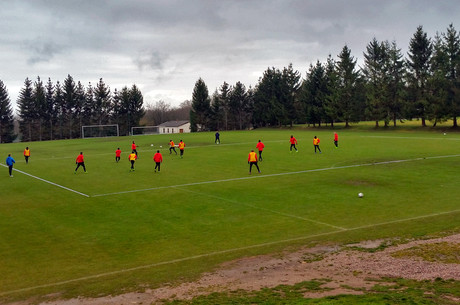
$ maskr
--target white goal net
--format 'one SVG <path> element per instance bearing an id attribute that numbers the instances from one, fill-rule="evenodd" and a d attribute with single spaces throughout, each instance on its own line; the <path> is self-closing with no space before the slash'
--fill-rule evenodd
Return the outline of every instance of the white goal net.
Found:
<path id="1" fill-rule="evenodd" d="M 92 125 L 82 126 L 82 138 L 104 137 L 120 136 L 119 135 L 119 128 L 118 124 L 111 124 L 109 125 Z"/>
<path id="2" fill-rule="evenodd" d="M 157 126 L 143 126 L 139 127 L 132 127 L 131 130 L 131 135 L 150 135 L 159 134 L 159 127 Z"/>

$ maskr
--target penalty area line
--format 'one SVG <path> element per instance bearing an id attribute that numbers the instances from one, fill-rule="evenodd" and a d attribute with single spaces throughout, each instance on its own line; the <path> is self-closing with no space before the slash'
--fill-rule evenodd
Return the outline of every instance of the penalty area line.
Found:
<path id="1" fill-rule="evenodd" d="M 455 155 L 451 155 L 422 157 L 411 159 L 407 159 L 386 161 L 369 163 L 358 164 L 333 167 L 322 168 L 298 171 L 280 173 L 270 174 L 266 174 L 243 177 L 224 179 L 189 183 L 174 185 L 162 186 L 142 189 L 123 191 L 110 193 L 98 194 L 91 195 L 90 197 L 98 197 L 118 195 L 125 194 L 158 190 L 172 188 L 176 188 L 189 186 L 211 184 L 253 179 L 257 179 L 271 177 L 300 174 L 325 171 L 359 167 L 381 165 L 425 160 L 426 159 L 432 159 L 447 158 L 460 157 L 460 153 Z"/>
<path id="2" fill-rule="evenodd" d="M 240 247 L 200 254 L 176 259 L 129 268 L 82 277 L 59 282 L 40 285 L 13 290 L 0 292 L 0 296 L 10 295 L 15 293 L 19 293 L 38 289 L 54 287 L 89 280 L 135 271 L 148 269 L 156 267 L 178 263 L 214 256 L 264 247 L 286 243 L 299 241 L 341 233 L 365 229 L 373 228 L 381 226 L 417 220 L 444 215 L 459 213 L 460 209 L 448 211 L 400 219 L 374 224 L 365 225 L 352 228 L 302 236 L 286 239 Z"/>
<path id="3" fill-rule="evenodd" d="M 16 169 L 14 169 L 14 172 L 18 172 L 22 174 L 26 175 L 33 178 L 49 184 L 63 189 L 80 195 L 86 197 L 90 197 L 89 195 L 85 194 L 69 188 L 58 184 L 50 181 L 33 175 L 23 171 Z M 1 166 L 8 167 L 5 165 L 0 163 Z"/>

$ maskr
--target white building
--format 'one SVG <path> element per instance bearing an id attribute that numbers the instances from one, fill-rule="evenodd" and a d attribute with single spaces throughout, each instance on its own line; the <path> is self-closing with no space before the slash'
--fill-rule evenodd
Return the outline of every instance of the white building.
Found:
<path id="1" fill-rule="evenodd" d="M 182 133 L 190 133 L 190 122 L 188 121 L 168 121 L 158 125 L 158 130 L 159 134 L 163 134 Z"/>

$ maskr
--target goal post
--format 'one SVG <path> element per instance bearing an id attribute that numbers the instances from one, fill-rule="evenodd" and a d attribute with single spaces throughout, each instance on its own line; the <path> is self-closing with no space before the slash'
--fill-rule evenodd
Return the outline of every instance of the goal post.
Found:
<path id="1" fill-rule="evenodd" d="M 139 127 L 132 127 L 131 130 L 131 135 L 153 135 L 161 133 L 158 126 L 141 126 Z"/>
<path id="2" fill-rule="evenodd" d="M 107 125 L 90 125 L 82 126 L 82 138 L 107 137 L 119 136 L 119 128 L 118 124 L 109 124 Z"/>

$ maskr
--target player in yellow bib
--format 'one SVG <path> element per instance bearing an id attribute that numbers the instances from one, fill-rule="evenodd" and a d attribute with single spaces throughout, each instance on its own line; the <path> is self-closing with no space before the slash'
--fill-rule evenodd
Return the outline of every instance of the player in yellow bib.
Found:
<path id="1" fill-rule="evenodd" d="M 131 163 L 131 167 L 130 171 L 134 171 L 135 170 L 134 168 L 134 164 L 137 159 L 137 154 L 136 156 L 134 149 L 131 154 L 128 157 L 128 158 Z"/>

